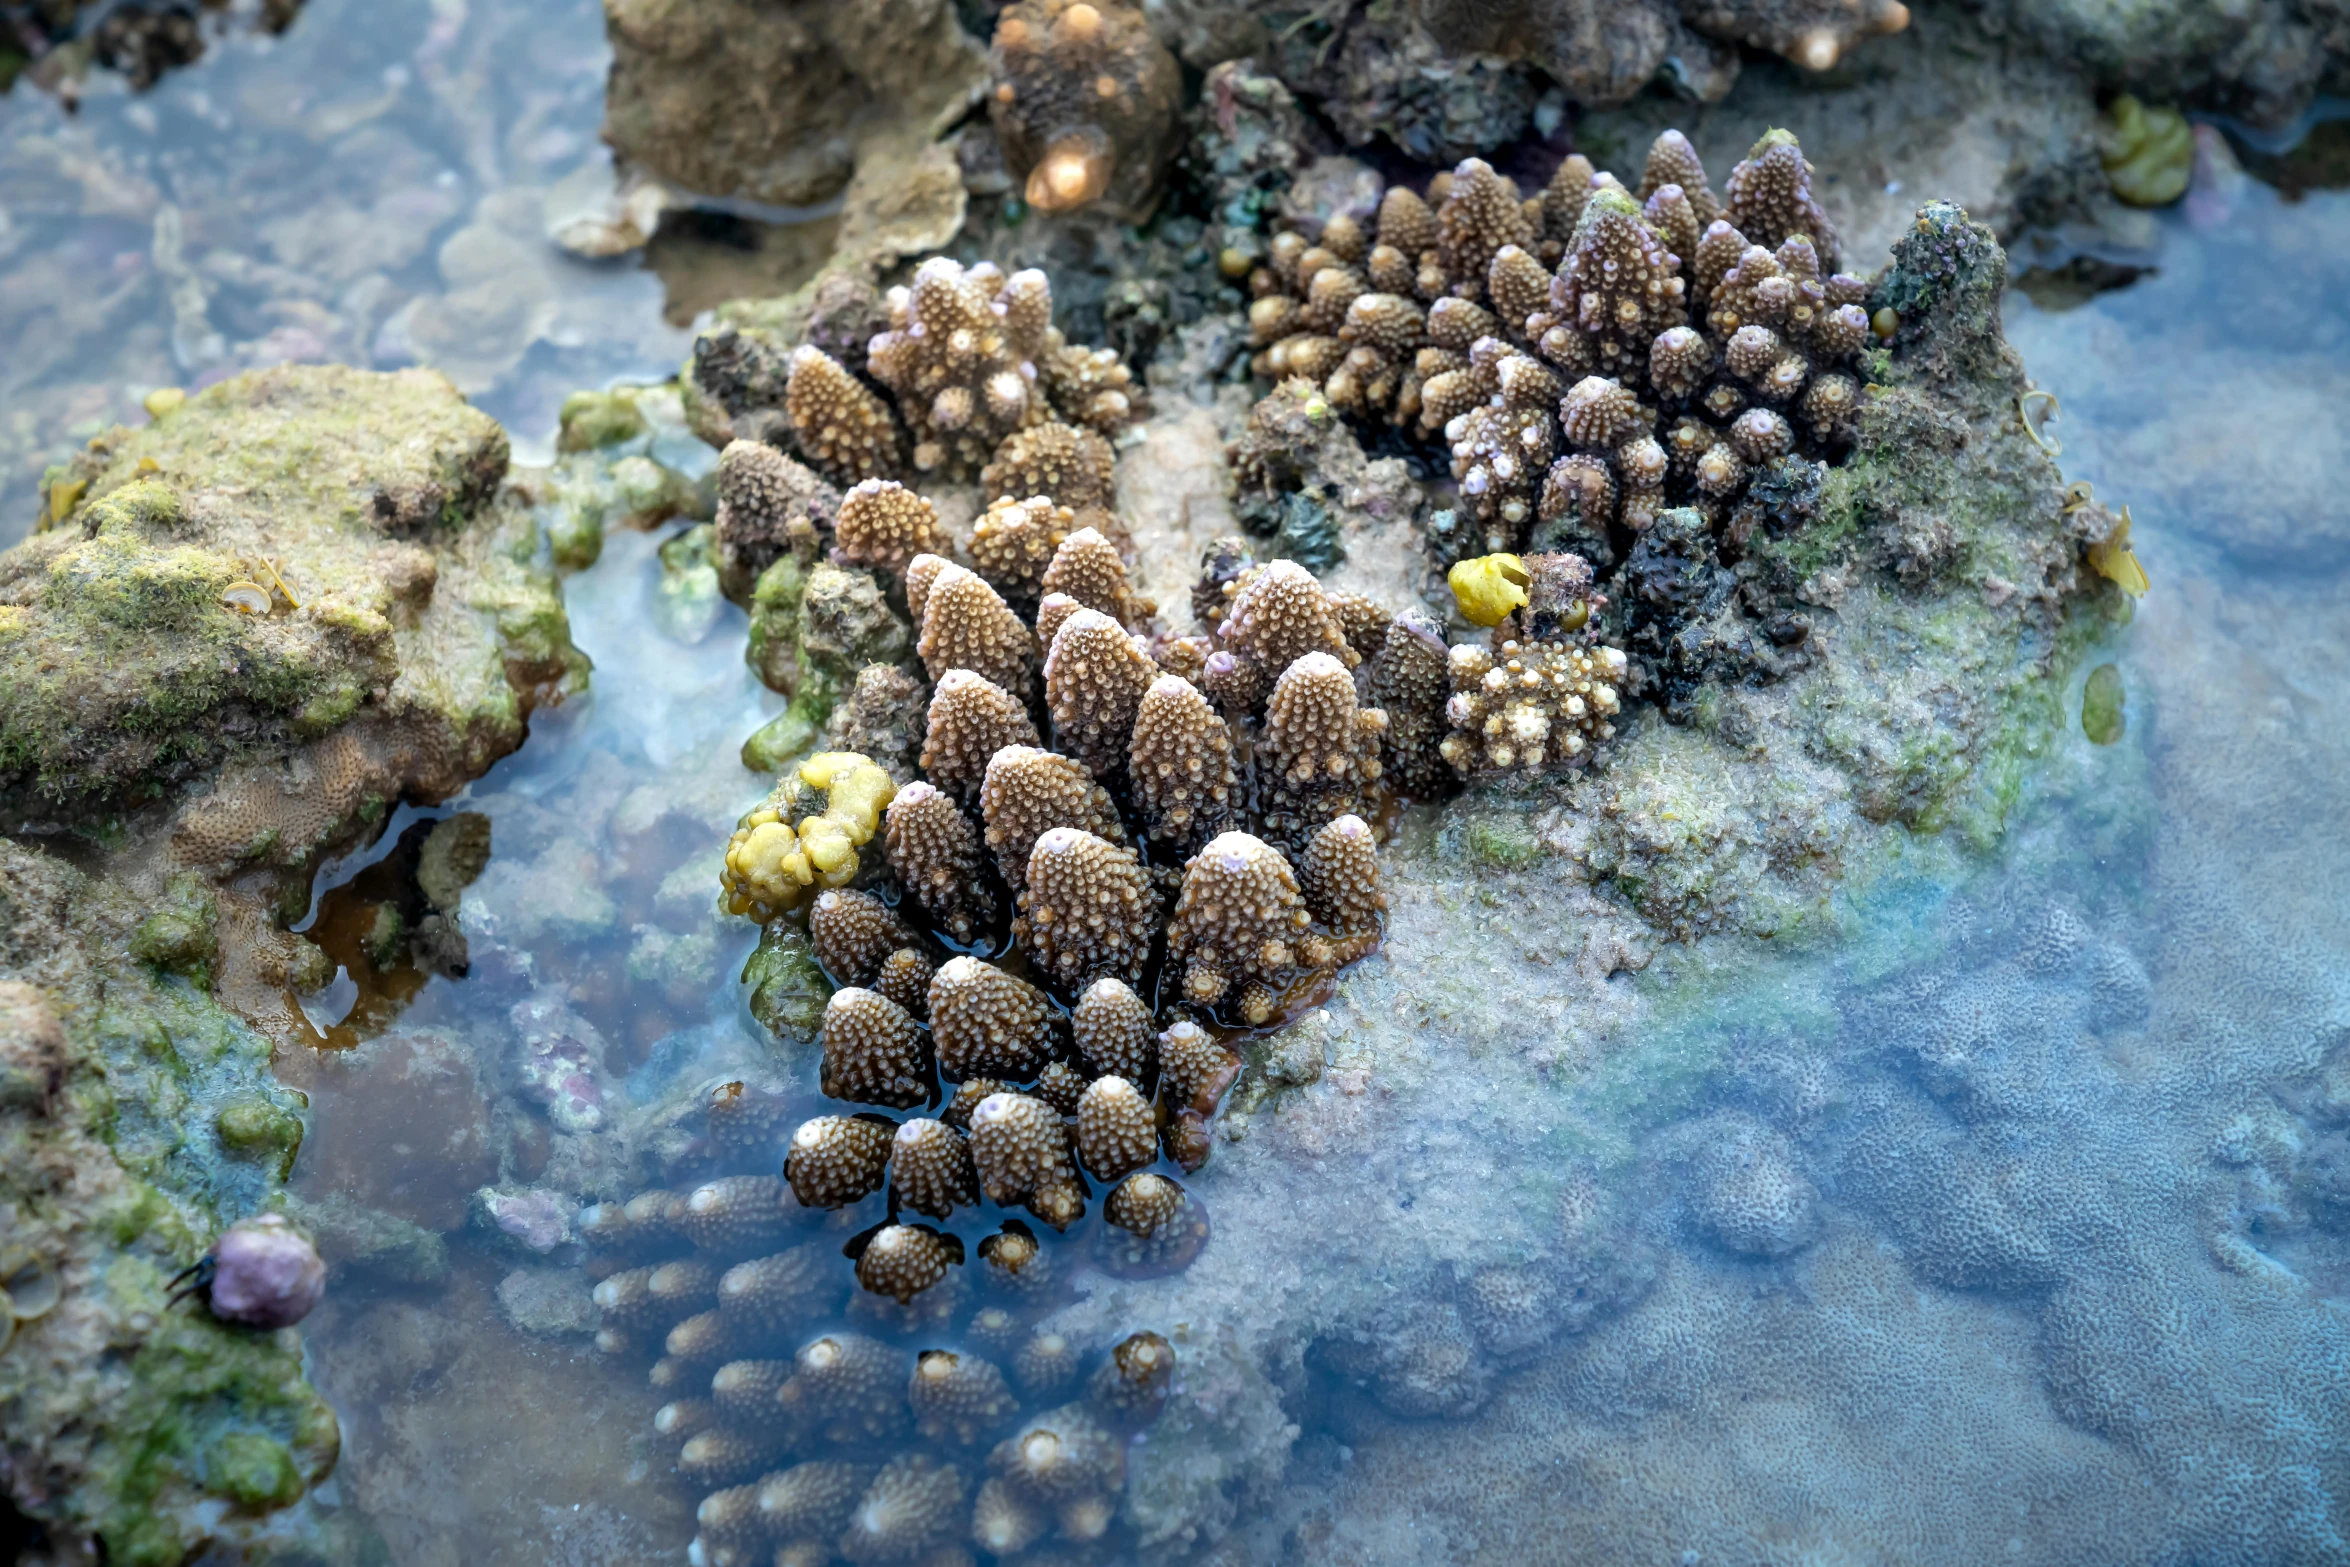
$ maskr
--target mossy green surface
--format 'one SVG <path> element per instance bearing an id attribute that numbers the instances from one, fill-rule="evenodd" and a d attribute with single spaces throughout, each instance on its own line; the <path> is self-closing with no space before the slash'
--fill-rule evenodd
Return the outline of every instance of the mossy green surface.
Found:
<path id="1" fill-rule="evenodd" d="M 98 831 L 112 814 L 169 797 L 215 765 L 302 745 L 361 718 L 399 729 L 420 787 L 452 789 L 519 742 L 527 709 L 585 678 L 531 518 L 498 501 L 509 453 L 504 433 L 435 373 L 411 370 L 385 376 L 315 365 L 249 373 L 207 388 L 154 424 L 104 433 L 70 465 L 79 505 L 0 558 L 0 816 L 13 826 L 62 821 Z"/>
<path id="2" fill-rule="evenodd" d="M 766 926 L 740 977 L 752 1016 L 782 1042 L 803 1043 L 814 1039 L 831 989 L 813 955 L 806 933 L 788 920 L 779 919 Z"/>
<path id="3" fill-rule="evenodd" d="M 167 1567 L 215 1546 L 234 1548 L 242 1529 L 291 1504 L 332 1469 L 339 1443 L 335 1416 L 302 1375 L 298 1338 L 220 1323 L 194 1301 L 169 1304 L 172 1276 L 202 1255 L 221 1226 L 271 1200 L 300 1135 L 299 1098 L 273 1081 L 269 1045 L 184 977 L 118 958 L 152 917 L 120 889 L 10 841 L 0 841 L 0 1019 L 0 1080 L 37 1079 L 41 1092 L 0 1094 L 0 1232 L 56 1270 L 65 1288 L 60 1308 L 20 1328 L 0 1365 L 0 1454 L 15 1503 L 62 1541 L 91 1540 L 106 1561 Z"/>

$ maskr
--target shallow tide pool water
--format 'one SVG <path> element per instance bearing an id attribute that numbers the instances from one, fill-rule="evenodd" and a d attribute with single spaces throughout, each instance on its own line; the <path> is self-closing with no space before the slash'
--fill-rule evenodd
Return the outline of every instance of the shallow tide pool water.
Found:
<path id="1" fill-rule="evenodd" d="M 2208 129 L 2196 184 L 2135 281 L 2061 306 L 2010 292 L 2008 336 L 2060 410 L 2064 471 L 2131 515 L 2153 591 L 2072 678 L 2066 730 L 1988 855 L 1933 840 L 1849 892 L 1834 937 L 1781 953 L 1718 937 L 1613 975 L 1606 1019 L 1560 1015 L 1574 989 L 1511 956 L 1542 947 L 1539 909 L 1429 901 L 1398 910 L 1390 943 L 1477 921 L 1491 967 L 1424 992 L 1407 950 L 1367 959 L 1321 1013 L 1328 1070 L 1257 1105 L 1191 1184 L 1217 1228 L 1188 1274 L 1130 1281 L 1089 1266 L 1086 1231 L 1050 1246 L 1067 1284 L 1054 1321 L 1090 1354 L 1138 1327 L 1168 1334 L 1182 1370 L 1170 1419 L 1130 1447 L 1127 1509 L 1098 1547 L 1043 1546 L 1027 1561 L 1153 1560 L 1191 1547 L 1229 1563 L 2317 1563 L 2350 1561 L 2350 367 L 2350 194 L 2260 184 Z M 741 611 L 678 594 L 653 534 L 617 530 L 565 588 L 574 639 L 597 665 L 588 696 L 535 717 L 529 743 L 452 801 L 399 810 L 377 844 L 324 870 L 309 924 L 344 972 L 305 1008 L 325 1047 L 280 1060 L 313 1109 L 292 1192 L 352 1257 L 304 1331 L 313 1375 L 344 1421 L 342 1467 L 317 1500 L 373 1558 L 414 1566 L 683 1561 L 701 1491 L 675 1483 L 643 1355 L 599 1353 L 573 1213 L 532 1193 L 620 1193 L 705 1084 L 739 1076 L 817 1114 L 810 1054 L 777 1051 L 737 982 L 757 932 L 714 911 L 718 848 L 767 783 L 739 763 L 741 740 L 784 706 L 744 663 Z M 0 313 L 18 345 L 0 379 L 0 451 L 13 538 L 43 463 L 161 387 L 291 358 L 440 365 L 544 461 L 566 391 L 671 374 L 691 340 L 657 271 L 567 259 L 544 240 L 550 189 L 599 163 L 600 22 L 592 4 L 313 2 L 283 40 L 229 43 L 140 98 L 93 93 L 73 119 L 21 86 L 0 108 Z M 1445 1356 L 1461 1323 L 1582 1227 L 1613 1234 L 1518 1352 Z M 1786 1169 L 1818 1193 L 1809 1229 L 1775 1255 L 1730 1256 L 1696 1191 Z M 461 840 L 474 846 L 434 964 L 369 962 L 368 923 Z M 2113 666 L 2122 733 L 2093 745 L 2078 721 L 2091 668 Z M 1362 1368 L 1424 1339 L 1421 1408 Z M 806 1311 L 795 1332 L 888 1327 L 837 1305 Z M 839 1247 L 880 1216 L 873 1198 L 819 1237 Z M 972 1346 L 968 1314 L 903 1342 Z M 676 437 L 661 453 L 691 476 L 715 457 Z M 1404 824 L 1401 853 L 1436 855 L 1426 819 Z"/>

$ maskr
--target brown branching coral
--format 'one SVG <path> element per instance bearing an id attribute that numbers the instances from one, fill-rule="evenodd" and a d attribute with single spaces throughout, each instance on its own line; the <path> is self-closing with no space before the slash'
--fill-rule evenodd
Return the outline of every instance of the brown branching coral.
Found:
<path id="1" fill-rule="evenodd" d="M 1236 985 L 1252 979 L 1276 981 L 1295 963 L 1295 944 L 1310 924 L 1292 869 L 1275 849 L 1244 832 L 1226 832 L 1206 845 L 1186 867 L 1180 897 L 1168 930 L 1169 960 L 1181 963 L 1184 997 L 1200 1005 L 1212 1005 Z"/>
<path id="2" fill-rule="evenodd" d="M 759 575 L 773 562 L 798 547 L 814 550 L 819 534 L 833 525 L 841 500 L 839 492 L 812 471 L 771 446 L 755 441 L 731 441 L 720 454 L 717 476 L 716 552 L 722 583 L 737 600 L 747 598 Z"/>
<path id="3" fill-rule="evenodd" d="M 1115 454 L 1108 441 L 1094 430 L 1048 420 L 1022 429 L 1003 440 L 980 476 L 983 489 L 993 495 L 1045 496 L 1072 509 L 1107 505 L 1112 498 Z"/>
<path id="4" fill-rule="evenodd" d="M 1046 568 L 1039 584 L 1043 595 L 1064 594 L 1079 607 L 1099 611 L 1131 629 L 1143 625 L 1156 610 L 1155 603 L 1132 590 L 1123 558 L 1112 541 L 1094 526 L 1082 526 L 1065 537 Z"/>
<path id="5" fill-rule="evenodd" d="M 1103 1208 L 1105 1227 L 1097 1239 L 1097 1259 L 1110 1271 L 1123 1277 L 1144 1277 L 1180 1270 L 1194 1260 L 1209 1236 L 1206 1209 L 1174 1180 L 1146 1171 L 1125 1178 L 1106 1196 Z"/>
<path id="6" fill-rule="evenodd" d="M 1554 642 L 1505 640 L 1490 650 L 1472 645 L 1454 647 L 1449 660 L 1454 691 L 1446 710 L 1453 732 L 1440 746 L 1445 759 L 1463 774 L 1536 770 L 1586 759 L 1590 744 L 1612 737 L 1627 660 L 1618 649 Z"/>
<path id="7" fill-rule="evenodd" d="M 1015 976 L 973 957 L 960 956 L 946 963 L 933 979 L 930 1000 L 932 1039 L 942 1070 L 957 1080 L 983 1076 L 1022 1080 L 1034 1077 L 1055 1050 L 1050 1010 L 1043 993 Z"/>
<path id="8" fill-rule="evenodd" d="M 1153 34 L 1140 9 L 1121 0 L 1021 0 L 1003 9 L 989 54 L 994 81 L 989 100 L 991 116 L 1009 168 L 1024 179 L 1026 201 L 1043 211 L 1067 211 L 1096 202 L 1124 221 L 1142 221 L 1155 205 L 1161 177 L 1177 143 L 1181 80 L 1176 61 Z"/>
<path id="9" fill-rule="evenodd" d="M 1083 765 L 1066 756 L 1025 746 L 1006 746 L 990 760 L 980 794 L 985 842 L 1007 884 L 1017 893 L 1026 885 L 1029 859 L 1039 837 L 1054 827 L 1073 827 L 1120 846 L 1127 837 L 1111 797 Z"/>
<path id="10" fill-rule="evenodd" d="M 886 906 L 868 893 L 834 888 L 819 895 L 809 910 L 809 933 L 814 956 L 839 983 L 846 985 L 869 984 L 891 954 L 912 944 L 913 936 Z"/>
<path id="11" fill-rule="evenodd" d="M 887 1167 L 888 1185 L 901 1205 L 934 1218 L 947 1218 L 956 1208 L 977 1202 L 976 1174 L 965 1137 L 942 1122 L 917 1118 L 902 1124 L 895 1133 Z"/>
<path id="12" fill-rule="evenodd" d="M 967 804 L 977 801 L 991 759 L 1007 746 L 1039 747 L 1041 741 L 1023 705 L 1007 689 L 968 668 L 951 668 L 936 678 L 921 761 L 927 780 Z"/>
<path id="13" fill-rule="evenodd" d="M 1090 1077 L 1116 1075 L 1138 1085 L 1147 1085 L 1156 1075 L 1156 1026 L 1149 1008 L 1130 986 L 1115 978 L 1103 978 L 1088 986 L 1073 1008 L 1071 1018 L 1072 1042 L 1079 1070 Z"/>
<path id="14" fill-rule="evenodd" d="M 931 1095 L 929 1067 L 921 1032 L 911 1016 L 901 1007 L 873 991 L 850 986 L 837 990 L 828 1002 L 819 1035 L 823 1056 L 821 1087 L 828 1097 L 901 1109 L 927 1102 Z"/>
<path id="15" fill-rule="evenodd" d="M 1127 758 L 1127 782 L 1150 843 L 1177 859 L 1184 858 L 1227 827 L 1240 807 L 1240 795 L 1230 728 L 1211 708 L 1205 695 L 1191 682 L 1169 675 L 1154 680 L 1142 697 L 1133 720 Z"/>
<path id="16" fill-rule="evenodd" d="M 899 471 L 903 436 L 889 407 L 822 349 L 804 345 L 793 352 L 784 405 L 800 448 L 813 466 L 838 483 L 852 484 Z"/>
<path id="17" fill-rule="evenodd" d="M 1013 932 L 1026 947 L 1034 967 L 1064 994 L 1075 995 L 1098 977 L 1139 982 L 1158 923 L 1158 907 L 1147 876 L 1134 853 L 1073 827 L 1055 827 L 1036 838 Z"/>
<path id="18" fill-rule="evenodd" d="M 1835 272 L 1837 240 L 1811 189 L 1811 172 L 1792 136 L 1776 130 L 1761 138 L 1717 198 L 1686 138 L 1668 131 L 1651 146 L 1637 191 L 1571 157 L 1539 200 L 1523 203 L 1503 178 L 1473 159 L 1452 174 L 1435 208 L 1404 190 L 1387 193 L 1378 240 L 1357 267 L 1297 234 L 1276 235 L 1251 283 L 1250 331 L 1260 375 L 1303 376 L 1348 414 L 1444 440 L 1473 531 L 1454 535 L 1507 551 L 1533 536 L 1562 539 L 1609 565 L 1624 533 L 1637 533 L 1668 505 L 1696 504 L 1716 528 L 1726 527 L 1762 464 L 1777 456 L 1836 457 L 1851 437 L 1862 386 L 1849 370 L 1865 336 L 1858 281 Z M 1344 295 L 1344 319 L 1324 319 Z"/>
<path id="19" fill-rule="evenodd" d="M 992 503 L 975 525 L 968 549 L 975 569 L 1008 598 L 1032 600 L 1040 595 L 1042 577 L 1075 525 L 1075 511 L 1040 494 L 1022 502 L 1008 494 Z"/>
<path id="20" fill-rule="evenodd" d="M 1383 711 L 1359 707 L 1353 677 L 1332 655 L 1316 652 L 1293 661 L 1279 678 L 1266 705 L 1262 759 L 1266 784 L 1271 792 L 1267 817 L 1278 815 L 1286 833 L 1308 830 L 1358 805 L 1364 785 L 1380 776 L 1379 747 L 1387 722 Z"/>
<path id="21" fill-rule="evenodd" d="M 1035 376 L 1052 318 L 1049 286 L 1041 273 L 1025 271 L 1009 277 L 985 262 L 967 270 L 949 258 L 938 257 L 922 264 L 909 284 L 888 291 L 889 328 L 870 342 L 867 368 L 895 394 L 916 440 L 912 460 L 917 471 L 976 471 L 1005 437 L 1050 415 Z"/>
<path id="22" fill-rule="evenodd" d="M 803 1123 L 793 1134 L 785 1159 L 785 1177 L 799 1202 L 814 1209 L 845 1206 L 882 1187 L 895 1133 L 894 1127 L 881 1117 L 861 1116 L 821 1116 Z"/>
<path id="23" fill-rule="evenodd" d="M 1046 700 L 1057 738 L 1099 778 L 1123 769 L 1139 706 L 1158 673 L 1145 644 L 1108 615 L 1093 609 L 1078 609 L 1063 621 L 1055 634 L 1044 665 Z"/>
<path id="24" fill-rule="evenodd" d="M 1157 1135 L 1156 1118 L 1149 1100 L 1130 1082 L 1119 1076 L 1102 1076 L 1091 1083 L 1079 1099 L 1074 1116 L 1074 1143 L 1085 1169 L 1100 1180 L 1114 1181 L 1151 1163 L 1156 1155 Z"/>
<path id="25" fill-rule="evenodd" d="M 842 497 L 835 521 L 835 553 L 841 563 L 898 573 L 917 555 L 937 552 L 944 542 L 935 509 L 925 497 L 891 480 L 867 479 L 851 487 Z"/>
<path id="26" fill-rule="evenodd" d="M 916 782 L 899 791 L 885 814 L 884 843 L 886 858 L 899 883 L 940 930 L 959 943 L 971 944 L 993 925 L 997 910 L 978 831 L 951 798 L 929 783 Z"/>
<path id="27" fill-rule="evenodd" d="M 1350 961 L 1377 943 L 1380 917 L 1386 908 L 1371 831 L 1360 817 L 1349 814 L 1336 817 L 1313 834 L 1299 865 L 1299 884 L 1309 912 L 1339 945 L 1339 961 Z"/>
<path id="28" fill-rule="evenodd" d="M 941 681 L 953 670 L 968 670 L 1023 701 L 1031 694 L 1036 657 L 1035 637 L 992 586 L 969 569 L 947 564 L 932 577 L 925 597 L 917 650 L 934 682 Z"/>
<path id="29" fill-rule="evenodd" d="M 855 1262 L 858 1283 L 873 1294 L 892 1297 L 904 1306 L 945 1279 L 949 1268 L 959 1265 L 962 1259 L 961 1242 L 923 1225 L 888 1225 L 870 1237 Z"/>
<path id="30" fill-rule="evenodd" d="M 1028 1198 L 1067 1179 L 1071 1173 L 1068 1137 L 1060 1115 L 1039 1099 L 1016 1093 L 999 1093 L 986 1098 L 972 1114 L 971 1149 L 988 1200 L 1002 1205 Z"/>

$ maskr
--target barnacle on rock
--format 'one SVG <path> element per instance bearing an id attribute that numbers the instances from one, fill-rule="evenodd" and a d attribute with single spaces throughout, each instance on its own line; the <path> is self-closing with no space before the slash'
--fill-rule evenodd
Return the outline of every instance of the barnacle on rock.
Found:
<path id="1" fill-rule="evenodd" d="M 785 1177 L 799 1201 L 810 1208 L 836 1208 L 856 1201 L 883 1186 L 895 1132 L 893 1124 L 878 1116 L 821 1116 L 803 1123 L 794 1133 L 786 1155 Z"/>
<path id="2" fill-rule="evenodd" d="M 951 1078 L 962 1080 L 978 1076 L 1031 1079 L 1055 1051 L 1050 1008 L 1042 991 L 1006 971 L 970 956 L 958 956 L 941 967 L 933 980 L 930 997 L 932 1039 L 940 1067 Z"/>
<path id="3" fill-rule="evenodd" d="M 930 1064 L 920 1028 L 903 1008 L 871 990 L 850 986 L 837 990 L 828 1001 L 818 1039 L 823 1053 L 821 1090 L 832 1098 L 902 1109 L 926 1103 L 931 1097 Z"/>

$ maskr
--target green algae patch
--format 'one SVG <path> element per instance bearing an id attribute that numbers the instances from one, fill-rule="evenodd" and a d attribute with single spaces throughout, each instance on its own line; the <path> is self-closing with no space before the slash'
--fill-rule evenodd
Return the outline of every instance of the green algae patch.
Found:
<path id="1" fill-rule="evenodd" d="M 626 443 L 648 434 L 649 426 L 632 393 L 624 388 L 602 392 L 584 391 L 574 393 L 564 401 L 559 414 L 558 452 L 568 453 L 582 452 Z"/>
<path id="2" fill-rule="evenodd" d="M 0 1231 L 62 1281 L 60 1308 L 20 1325 L 0 1365 L 0 1452 L 17 1503 L 59 1540 L 114 1562 L 167 1566 L 236 1542 L 330 1473 L 339 1447 L 335 1416 L 302 1375 L 298 1335 L 254 1331 L 216 1321 L 197 1301 L 170 1302 L 172 1278 L 205 1252 L 222 1226 L 270 1201 L 299 1140 L 298 1097 L 273 1081 L 268 1044 L 183 975 L 120 956 L 151 930 L 155 914 L 117 885 L 87 877 L 49 855 L 0 839 L 0 949 L 10 976 L 0 986 Z"/>
<path id="3" fill-rule="evenodd" d="M 803 1043 L 813 1039 L 821 1022 L 831 989 L 814 957 L 807 935 L 786 920 L 769 921 L 741 974 L 751 1015 L 781 1042 Z"/>
<path id="4" fill-rule="evenodd" d="M 0 560 L 0 814 L 10 826 L 93 823 L 174 793 L 221 764 L 272 757 L 362 724 L 388 731 L 393 760 L 377 795 L 453 790 L 519 741 L 529 705 L 558 696 L 584 676 L 552 577 L 536 563 L 537 532 L 500 500 L 509 454 L 504 433 L 433 372 L 374 375 L 337 367 L 288 367 L 236 377 L 188 397 L 165 420 L 101 434 L 53 485 L 50 524 Z M 53 502 L 74 485 L 71 507 L 60 513 Z"/>
<path id="5" fill-rule="evenodd" d="M 2084 734 L 2094 745 L 2107 746 L 2117 743 L 2126 732 L 2125 691 L 2118 667 L 2111 662 L 2101 664 L 2091 671 L 2085 683 L 2081 708 L 2081 724 Z"/>

